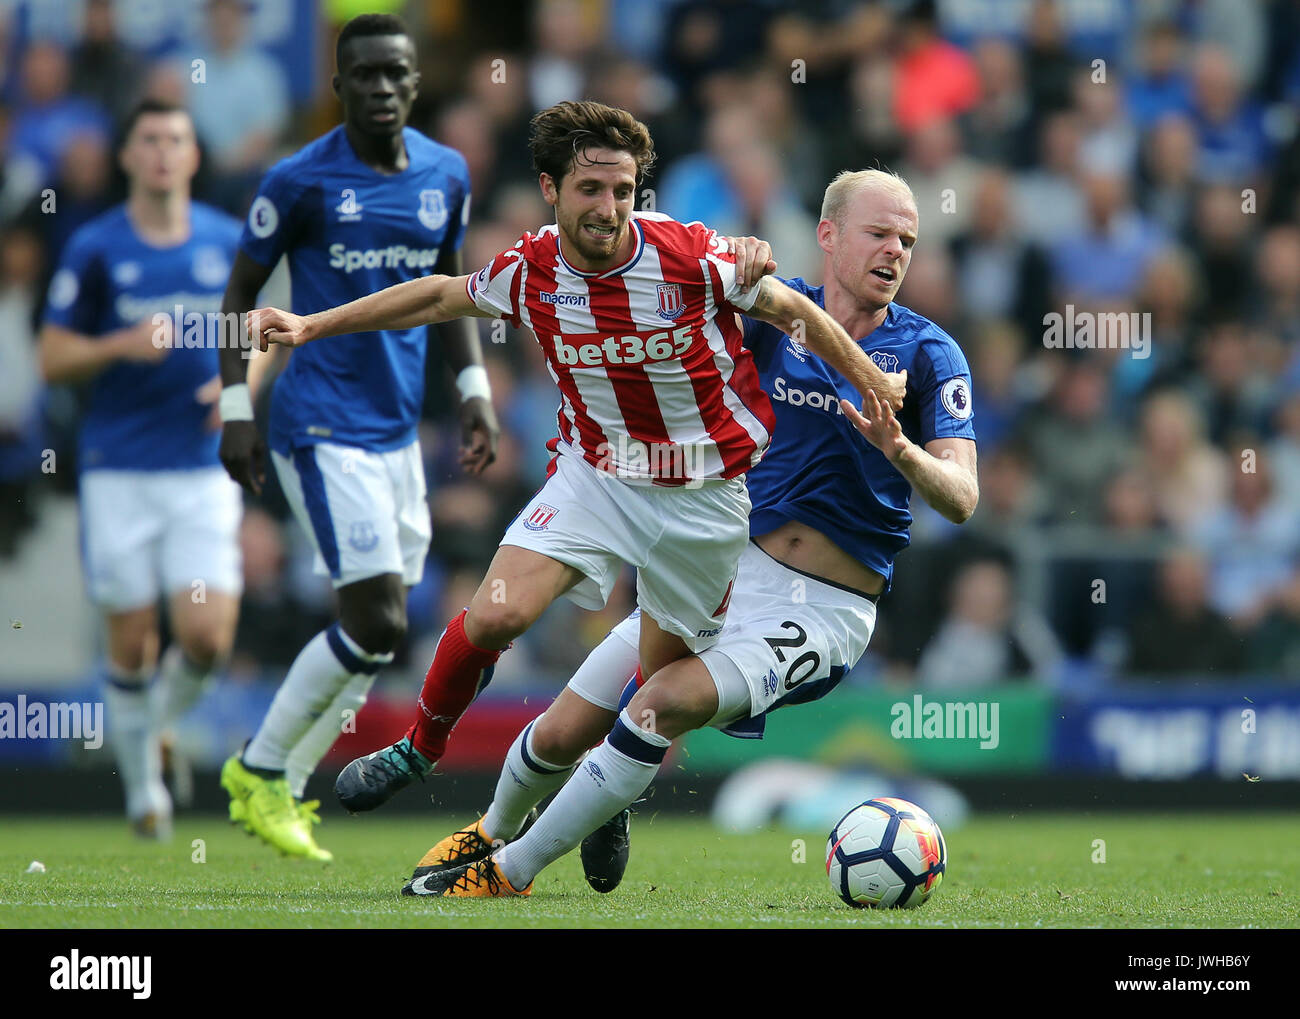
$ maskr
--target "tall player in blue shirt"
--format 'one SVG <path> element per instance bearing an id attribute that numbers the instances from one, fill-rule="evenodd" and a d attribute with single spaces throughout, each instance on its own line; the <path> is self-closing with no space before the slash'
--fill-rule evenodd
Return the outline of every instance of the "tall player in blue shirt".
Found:
<path id="1" fill-rule="evenodd" d="M 78 461 L 83 559 L 89 596 L 107 616 L 107 703 L 129 820 L 142 835 L 166 836 L 172 807 L 161 773 L 159 730 L 182 715 L 232 644 L 242 580 L 236 534 L 242 512 L 240 492 L 218 463 L 215 406 L 218 391 L 215 317 L 236 247 L 240 224 L 220 212 L 190 200 L 190 184 L 200 160 L 193 125 L 183 108 L 146 100 L 128 117 L 119 156 L 130 185 L 128 200 L 78 229 L 69 241 L 51 284 L 41 339 L 41 359 L 47 382 L 88 384 L 87 408 L 80 427 Z M 149 685 L 159 648 L 158 597 L 165 596 L 174 642 L 162 660 L 158 699 Z"/>
<path id="2" fill-rule="evenodd" d="M 274 386 L 268 433 L 272 459 L 287 501 L 316 546 L 319 572 L 328 572 L 339 595 L 340 619 L 303 647 L 256 735 L 223 769 L 222 784 L 231 795 L 231 818 L 285 853 L 326 860 L 331 856 L 314 842 L 312 805 L 298 803 L 311 772 L 361 705 L 373 680 L 406 633 L 406 590 L 420 579 L 431 534 L 423 466 L 415 432 L 423 400 L 427 329 L 357 335 L 296 351 Z M 362 15 L 344 25 L 337 43 L 334 88 L 344 107 L 344 123 L 268 171 L 249 213 L 223 308 L 246 313 L 281 255 L 288 256 L 294 311 L 305 315 L 425 274 L 463 274 L 461 250 L 470 204 L 468 168 L 461 154 L 405 127 L 419 80 L 414 47 L 400 19 L 385 15 Z M 463 466 L 478 473 L 492 461 L 498 433 L 474 325 L 466 319 L 439 327 L 462 396 Z M 255 493 L 263 480 L 265 452 L 255 428 L 241 352 L 229 350 L 222 356 L 222 459 L 233 477 Z"/>
<path id="3" fill-rule="evenodd" d="M 662 669 L 638 688 L 625 682 L 637 667 L 636 619 L 624 620 L 591 655 L 548 710 L 523 730 L 509 751 L 493 802 L 484 818 L 432 847 L 402 891 L 408 894 L 462 897 L 528 895 L 535 874 L 582 842 L 583 865 L 592 887 L 608 892 L 620 882 L 627 862 L 628 807 L 650 785 L 672 739 L 694 729 L 711 725 L 738 737 L 761 737 L 767 711 L 824 697 L 863 654 L 874 627 L 877 597 L 888 588 L 895 555 L 909 542 L 911 490 L 955 523 L 968 519 L 979 500 L 968 366 L 956 342 L 930 321 L 892 302 L 906 273 L 918 229 L 915 201 L 903 180 L 871 170 L 841 174 L 827 188 L 817 235 L 824 255 L 824 289 L 787 281 L 829 312 L 885 372 L 907 372 L 907 397 L 898 416 L 870 397 L 860 414 L 852 404 L 857 395 L 841 376 L 791 337 L 771 326 L 748 321 L 745 335 L 778 418 L 767 457 L 749 474 L 751 543 L 740 563 L 726 624 L 715 647 Z M 535 804 L 556 789 L 560 790 L 533 827 L 518 835 Z M 604 737 L 575 772 L 574 761 Z M 769 258 L 763 244 L 755 257 Z"/>

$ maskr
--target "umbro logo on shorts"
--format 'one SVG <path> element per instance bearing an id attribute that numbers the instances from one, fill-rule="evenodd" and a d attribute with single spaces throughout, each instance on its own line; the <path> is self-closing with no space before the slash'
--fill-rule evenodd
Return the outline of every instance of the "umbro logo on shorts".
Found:
<path id="1" fill-rule="evenodd" d="M 529 530 L 538 531 L 545 530 L 559 510 L 546 504 L 539 504 L 523 522 L 523 526 Z"/>

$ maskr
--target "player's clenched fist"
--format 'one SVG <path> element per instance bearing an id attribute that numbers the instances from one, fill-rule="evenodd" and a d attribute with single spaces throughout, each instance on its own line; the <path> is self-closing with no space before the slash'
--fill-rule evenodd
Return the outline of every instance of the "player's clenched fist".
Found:
<path id="1" fill-rule="evenodd" d="M 250 311 L 247 316 L 247 330 L 250 342 L 262 351 L 267 351 L 270 343 L 291 347 L 301 346 L 311 339 L 306 318 L 277 308 L 263 308 Z"/>
<path id="2" fill-rule="evenodd" d="M 219 449 L 219 457 L 229 476 L 247 490 L 256 495 L 260 495 L 265 482 L 266 464 L 266 448 L 254 421 L 224 421 Z"/>
<path id="3" fill-rule="evenodd" d="M 908 374 L 905 369 L 901 372 L 885 374 L 882 383 L 873 389 L 872 395 L 876 397 L 880 403 L 896 411 L 901 409 L 905 400 Z"/>
<path id="4" fill-rule="evenodd" d="M 735 256 L 736 274 L 741 283 L 741 293 L 747 292 L 765 275 L 775 273 L 778 264 L 772 257 L 772 251 L 769 243 L 753 236 L 747 237 L 725 237 L 728 251 Z"/>

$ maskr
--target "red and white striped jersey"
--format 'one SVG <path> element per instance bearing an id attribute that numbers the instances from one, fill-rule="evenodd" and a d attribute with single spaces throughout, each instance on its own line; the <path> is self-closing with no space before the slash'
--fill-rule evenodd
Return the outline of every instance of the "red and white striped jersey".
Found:
<path id="1" fill-rule="evenodd" d="M 524 237 L 466 282 L 469 295 L 480 310 L 533 330 L 561 393 L 558 424 L 562 445 L 594 466 L 629 482 L 673 485 L 736 477 L 756 466 L 766 449 L 775 418 L 733 313 L 750 309 L 759 288 L 740 294 L 733 257 L 716 233 L 699 223 L 683 224 L 658 213 L 635 213 L 629 223 L 637 244 L 627 263 L 602 273 L 580 272 L 568 264 L 560 250 L 558 226 L 550 225 Z"/>

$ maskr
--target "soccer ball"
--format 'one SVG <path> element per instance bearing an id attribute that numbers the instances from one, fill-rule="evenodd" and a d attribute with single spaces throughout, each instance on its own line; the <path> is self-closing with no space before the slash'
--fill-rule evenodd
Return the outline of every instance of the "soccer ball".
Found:
<path id="1" fill-rule="evenodd" d="M 835 826 L 828 837 L 826 866 L 831 888 L 844 902 L 853 907 L 912 908 L 925 902 L 941 883 L 946 865 L 946 848 L 940 828 L 925 811 L 911 802 L 895 797 L 879 797 L 852 808 Z"/>

